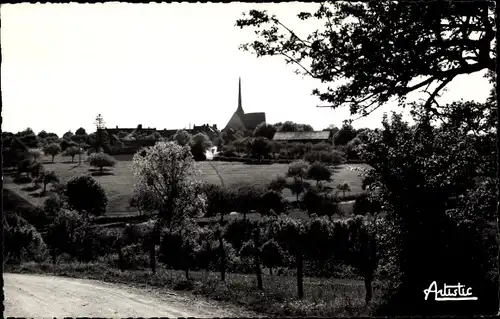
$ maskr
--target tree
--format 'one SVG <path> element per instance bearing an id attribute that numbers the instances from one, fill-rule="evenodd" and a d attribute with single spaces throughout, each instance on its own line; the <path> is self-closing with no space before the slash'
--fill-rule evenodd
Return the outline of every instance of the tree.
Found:
<path id="1" fill-rule="evenodd" d="M 272 125 L 264 123 L 266 122 L 261 122 L 255 129 L 253 133 L 254 138 L 255 137 L 264 137 L 268 139 L 268 140 L 272 140 L 276 132 L 276 128 Z"/>
<path id="2" fill-rule="evenodd" d="M 262 216 L 266 216 L 272 214 L 279 214 L 285 212 L 285 205 L 284 200 L 282 194 L 273 190 L 269 190 L 261 196 L 260 203 L 260 207 L 259 212 Z"/>
<path id="3" fill-rule="evenodd" d="M 85 216 L 86 220 L 89 214 L 97 216 L 105 214 L 107 209 L 108 199 L 104 190 L 97 180 L 88 175 L 82 175 L 71 178 L 67 183 L 67 188 L 65 194 L 67 198 L 69 206 Z"/>
<path id="4" fill-rule="evenodd" d="M 350 251 L 348 263 L 352 265 L 363 278 L 365 285 L 365 302 L 367 305 L 371 302 L 373 292 L 372 283 L 376 271 L 378 266 L 378 249 L 376 239 L 376 235 L 373 228 L 366 225 L 362 217 L 359 216 L 354 219 L 349 221 L 351 222 L 349 243 Z"/>
<path id="5" fill-rule="evenodd" d="M 71 139 L 74 135 L 75 134 L 71 132 L 71 130 L 63 134 L 62 138 L 66 140 L 71 140 Z"/>
<path id="6" fill-rule="evenodd" d="M 206 150 L 213 146 L 210 140 L 206 134 L 202 133 L 198 133 L 192 137 L 190 143 L 191 147 L 191 151 L 196 162 L 197 161 L 201 161 L 206 160 Z"/>
<path id="7" fill-rule="evenodd" d="M 346 192 L 350 192 L 351 190 L 350 184 L 348 182 L 344 182 L 342 183 L 337 185 L 337 189 L 342 192 L 343 192 L 343 196 L 345 199 L 345 194 Z"/>
<path id="8" fill-rule="evenodd" d="M 86 130 L 82 127 L 81 127 L 75 131 L 75 135 L 87 136 L 85 135 L 87 135 Z"/>
<path id="9" fill-rule="evenodd" d="M 164 226 L 169 228 L 176 224 L 181 223 L 187 218 L 193 218 L 204 214 L 206 209 L 206 200 L 199 182 L 192 179 L 198 172 L 189 146 L 181 146 L 174 142 L 159 142 L 150 148 L 144 150 L 145 154 L 136 153 L 133 158 L 133 169 L 135 182 L 134 187 L 134 193 L 148 194 L 157 205 L 158 217 L 149 236 L 149 249 L 152 272 L 156 273 L 156 264 L 155 247 L 159 242 L 160 231 Z"/>
<path id="10" fill-rule="evenodd" d="M 323 27 L 310 33 L 306 38 L 302 38 L 280 22 L 278 18 L 263 11 L 251 10 L 235 23 L 241 28 L 254 28 L 257 40 L 240 46 L 243 50 L 250 51 L 258 56 L 271 56 L 282 55 L 288 63 L 294 63 L 300 68 L 298 72 L 330 84 L 340 78 L 348 80 L 345 84 L 320 92 L 317 88 L 312 93 L 335 108 L 344 105 L 349 105 L 352 114 L 368 114 L 394 97 L 402 99 L 409 93 L 423 88 L 427 91 L 431 83 L 435 86 L 429 95 L 424 108 L 430 110 L 437 94 L 458 75 L 486 70 L 495 71 L 494 26 L 494 2 L 465 2 L 445 1 L 420 3 L 384 2 L 363 3 L 333 2 L 321 4 L 315 13 L 302 12 L 297 15 L 302 20 L 315 18 L 324 22 Z M 408 41 L 416 44 L 409 47 Z M 309 67 L 304 64 L 310 62 Z"/>
<path id="11" fill-rule="evenodd" d="M 270 239 L 262 245 L 261 252 L 261 256 L 263 264 L 265 267 L 269 268 L 271 277 L 273 274 L 273 268 L 278 267 L 283 265 L 285 260 L 285 252 L 281 247 L 274 239 Z"/>
<path id="12" fill-rule="evenodd" d="M 185 130 L 178 130 L 174 136 L 174 139 L 180 146 L 184 146 L 189 144 L 191 140 L 191 135 Z"/>
<path id="13" fill-rule="evenodd" d="M 305 191 L 305 187 L 304 182 L 299 179 L 296 178 L 295 177 L 291 183 L 287 183 L 286 187 L 289 189 L 290 189 L 291 193 L 296 196 L 296 201 L 299 202 L 299 196 Z"/>
<path id="14" fill-rule="evenodd" d="M 271 190 L 281 193 L 286 187 L 287 183 L 287 181 L 285 177 L 281 175 L 277 175 L 269 184 L 268 189 Z"/>
<path id="15" fill-rule="evenodd" d="M 319 162 L 315 162 L 308 167 L 307 173 L 307 177 L 316 180 L 316 186 L 318 186 L 320 181 L 330 181 L 331 179 L 332 174 L 329 168 Z"/>
<path id="16" fill-rule="evenodd" d="M 45 139 L 48 135 L 48 133 L 44 130 L 43 130 L 39 132 L 37 136 L 41 139 Z"/>
<path id="17" fill-rule="evenodd" d="M 269 155 L 270 149 L 270 144 L 268 139 L 264 137 L 257 137 L 255 138 L 251 138 L 248 144 L 248 149 L 252 155 L 256 157 L 260 160 L 265 157 Z"/>
<path id="18" fill-rule="evenodd" d="M 116 165 L 116 161 L 113 157 L 108 154 L 104 153 L 93 153 L 89 158 L 89 164 L 94 167 L 98 167 L 101 175 L 103 172 L 103 168 L 106 167 L 113 167 Z"/>
<path id="19" fill-rule="evenodd" d="M 279 132 L 311 132 L 315 130 L 310 125 L 306 124 L 301 124 L 295 123 L 291 121 L 287 121 L 283 123 L 280 122 L 273 125 Z"/>
<path id="20" fill-rule="evenodd" d="M 350 125 L 348 124 L 344 124 L 340 130 L 336 133 L 334 137 L 334 141 L 335 145 L 345 145 L 354 138 L 356 137 L 357 133 L 355 129 Z"/>
<path id="21" fill-rule="evenodd" d="M 31 169 L 31 176 L 34 181 L 35 185 L 35 187 L 38 187 L 38 183 L 40 182 L 40 175 L 41 177 L 44 173 L 44 168 L 42 164 L 37 162 L 36 162 L 32 164 Z"/>
<path id="22" fill-rule="evenodd" d="M 385 227 L 384 232 L 395 243 L 385 250 L 401 274 L 395 284 L 397 288 L 391 293 L 387 293 L 387 306 L 380 308 L 379 313 L 417 314 L 455 313 L 493 311 L 498 307 L 493 278 L 489 275 L 495 270 L 492 251 L 498 249 L 498 242 L 486 240 L 493 233 L 495 198 L 494 173 L 495 165 L 491 158 L 492 152 L 473 146 L 481 139 L 483 146 L 490 145 L 490 150 L 494 148 L 494 139 L 486 134 L 475 136 L 455 127 L 431 128 L 427 134 L 423 134 L 418 125 L 413 127 L 402 121 L 402 115 L 393 114 L 390 122 L 386 116 L 383 121 L 383 130 L 373 135 L 363 151 L 368 164 L 373 168 L 367 172 L 368 188 L 386 213 L 385 221 L 390 222 L 390 227 Z M 418 300 L 416 289 L 426 289 L 432 281 L 446 281 L 452 278 L 459 278 L 470 287 L 476 287 L 473 294 L 478 297 L 478 304 L 472 306 L 467 303 L 454 303 L 453 307 L 439 303 L 431 304 Z M 433 259 L 435 264 L 431 267 L 424 260 Z"/>
<path id="23" fill-rule="evenodd" d="M 59 144 L 53 143 L 48 145 L 44 148 L 44 153 L 47 155 L 51 155 L 52 157 L 52 162 L 54 162 L 54 160 L 55 156 L 59 154 L 61 151 L 61 146 L 60 148 Z"/>
<path id="24" fill-rule="evenodd" d="M 43 190 L 44 194 L 46 192 L 46 188 L 48 184 L 52 184 L 61 182 L 60 181 L 59 177 L 55 171 L 48 171 L 50 172 L 46 172 L 41 176 L 41 180 L 42 182 L 44 187 Z"/>
<path id="25" fill-rule="evenodd" d="M 81 154 L 81 148 L 78 146 L 70 146 L 72 147 L 68 147 L 65 152 L 65 155 L 70 156 L 72 158 L 72 162 L 74 162 L 74 157 L 77 155 Z"/>

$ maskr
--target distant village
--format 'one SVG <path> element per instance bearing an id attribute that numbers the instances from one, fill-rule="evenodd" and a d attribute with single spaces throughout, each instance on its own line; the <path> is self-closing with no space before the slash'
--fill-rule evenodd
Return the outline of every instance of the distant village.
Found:
<path id="1" fill-rule="evenodd" d="M 154 145 L 158 139 L 162 138 L 170 141 L 179 130 L 184 130 L 192 135 L 203 133 L 212 141 L 225 135 L 231 135 L 240 132 L 250 134 L 262 123 L 266 123 L 266 112 L 245 113 L 242 106 L 242 101 L 241 78 L 239 78 L 238 89 L 238 103 L 237 108 L 224 128 L 221 131 L 216 124 L 211 125 L 207 124 L 190 126 L 188 129 L 169 129 L 145 128 L 140 124 L 135 128 L 121 128 L 117 126 L 114 128 L 103 128 L 111 138 L 110 143 L 112 146 L 117 143 L 121 143 L 120 152 L 122 154 L 134 153 L 141 147 Z M 327 143 L 333 143 L 333 132 L 328 130 L 321 131 L 275 132 L 272 141 L 287 142 L 312 143 L 314 144 L 322 142 Z"/>

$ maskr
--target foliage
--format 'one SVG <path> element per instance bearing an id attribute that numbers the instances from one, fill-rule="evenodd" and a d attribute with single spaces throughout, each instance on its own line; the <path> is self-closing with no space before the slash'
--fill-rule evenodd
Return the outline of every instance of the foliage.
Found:
<path id="1" fill-rule="evenodd" d="M 307 177 L 308 168 L 308 164 L 302 160 L 298 160 L 291 163 L 288 169 L 287 173 L 287 177 L 291 177 L 295 179 L 299 179 L 302 180 Z"/>
<path id="2" fill-rule="evenodd" d="M 334 137 L 334 141 L 335 145 L 345 145 L 349 142 L 354 138 L 356 137 L 357 133 L 355 129 L 349 124 L 344 124 L 341 128 L 335 135 Z"/>
<path id="3" fill-rule="evenodd" d="M 133 158 L 133 169 L 135 181 L 134 188 L 134 193 L 139 194 L 149 194 L 151 200 L 158 204 L 159 217 L 169 223 L 176 220 L 182 221 L 187 216 L 193 217 L 205 214 L 205 202 L 206 198 L 202 192 L 200 183 L 192 178 L 199 173 L 195 165 L 189 146 L 182 146 L 173 142 L 158 142 L 152 147 L 145 150 L 145 156 L 136 153 Z"/>
<path id="4" fill-rule="evenodd" d="M 116 165 L 116 161 L 113 157 L 108 154 L 104 153 L 95 153 L 91 154 L 88 160 L 90 165 L 94 167 L 98 167 L 101 173 L 103 172 L 103 168 L 106 167 L 112 167 Z"/>
<path id="5" fill-rule="evenodd" d="M 55 184 L 60 182 L 60 181 L 59 177 L 55 171 L 47 171 L 49 172 L 44 172 L 42 176 L 41 175 L 41 180 L 44 186 L 43 192 L 44 191 L 45 192 L 48 184 Z"/>
<path id="6" fill-rule="evenodd" d="M 286 188 L 290 189 L 291 193 L 296 196 L 297 203 L 299 201 L 299 197 L 306 189 L 305 182 L 302 182 L 300 179 L 294 178 L 291 183 L 287 183 Z"/>
<path id="7" fill-rule="evenodd" d="M 349 183 L 344 181 L 336 186 L 337 190 L 342 192 L 343 193 L 343 197 L 345 197 L 345 193 L 351 191 L 351 188 Z"/>
<path id="8" fill-rule="evenodd" d="M 77 243 L 75 237 L 77 229 L 83 225 L 83 221 L 77 212 L 62 209 L 57 215 L 53 223 L 49 227 L 45 236 L 45 240 L 49 247 L 50 248 L 53 261 L 55 261 L 57 255 L 64 253 L 70 254 L 74 252 L 74 249 Z"/>
<path id="9" fill-rule="evenodd" d="M 213 184 L 206 184 L 203 188 L 203 190 L 207 199 L 206 213 L 205 216 L 208 217 L 212 217 L 216 216 L 220 214 L 221 218 L 226 215 L 230 213 L 233 209 L 234 197 L 234 193 L 229 189 L 222 186 L 217 185 Z"/>
<path id="10" fill-rule="evenodd" d="M 371 135 L 369 143 L 363 148 L 364 155 L 372 169 L 367 173 L 368 187 L 387 213 L 387 219 L 394 223 L 394 230 L 388 230 L 394 236 L 397 249 L 393 258 L 401 273 L 399 286 L 392 293 L 388 293 L 387 303 L 379 310 L 384 313 L 448 313 L 457 313 L 461 311 L 494 311 L 498 301 L 488 297 L 493 294 L 491 274 L 491 257 L 487 255 L 498 243 L 477 240 L 487 233 L 494 218 L 488 212 L 494 211 L 494 200 L 487 200 L 481 204 L 475 202 L 473 194 L 487 178 L 484 174 L 495 167 L 488 157 L 480 154 L 474 144 L 475 139 L 488 139 L 487 135 L 473 138 L 455 126 L 446 126 L 434 128 L 421 124 L 411 128 L 399 115 L 393 114 L 391 121 L 384 117 L 382 131 Z M 418 300 L 416 290 L 428 288 L 428 283 L 434 281 L 445 282 L 457 279 L 475 288 L 475 293 L 481 301 L 471 309 L 469 305 L 457 304 L 452 307 L 429 304 Z M 494 197 L 494 188 L 491 184 L 482 190 L 484 199 Z M 428 265 L 425 260 L 433 259 L 433 266 Z M 475 216 L 469 215 L 473 210 Z"/>
<path id="11" fill-rule="evenodd" d="M 252 238 L 252 232 L 256 226 L 253 223 L 246 219 L 233 219 L 226 225 L 224 231 L 223 235 L 225 240 L 233 247 L 238 251 L 242 248 L 244 244 Z"/>
<path id="12" fill-rule="evenodd" d="M 80 147 L 76 146 L 72 146 L 67 148 L 64 154 L 71 157 L 72 158 L 72 162 L 74 161 L 74 157 L 77 155 L 82 153 Z"/>
<path id="13" fill-rule="evenodd" d="M 191 152 L 193 155 L 195 161 L 201 161 L 206 160 L 206 156 L 205 154 L 207 149 L 211 147 L 212 147 L 212 143 L 207 135 L 203 133 L 198 133 L 191 138 L 190 147 L 191 145 Z"/>
<path id="14" fill-rule="evenodd" d="M 270 190 L 272 190 L 278 192 L 282 192 L 286 186 L 287 185 L 287 181 L 285 177 L 281 175 L 278 175 L 269 183 L 268 188 Z"/>
<path id="15" fill-rule="evenodd" d="M 61 151 L 61 147 L 59 144 L 53 143 L 48 145 L 43 149 L 43 150 L 46 155 L 48 155 L 52 156 L 52 162 L 54 161 L 54 157 L 60 153 Z"/>
<path id="16" fill-rule="evenodd" d="M 272 190 L 268 190 L 267 192 L 263 194 L 260 200 L 260 206 L 259 213 L 264 216 L 283 213 L 285 210 L 285 203 L 282 194 L 276 191 Z"/>
<path id="17" fill-rule="evenodd" d="M 15 214 L 10 214 L 8 213 L 4 215 L 3 235 L 4 237 L 4 253 L 5 261 L 12 263 L 19 263 L 22 261 L 34 260 L 39 262 L 44 260 L 47 255 L 47 247 L 40 234 L 34 227 L 21 217 Z"/>
<path id="18" fill-rule="evenodd" d="M 84 136 L 87 135 L 86 130 L 82 127 L 78 128 L 75 132 L 75 136 L 76 135 Z"/>
<path id="19" fill-rule="evenodd" d="M 381 206 L 379 202 L 377 202 L 375 198 L 372 197 L 375 197 L 365 193 L 363 194 L 357 198 L 355 200 L 353 208 L 353 214 L 356 215 L 364 215 L 369 214 L 373 215 L 377 214 L 381 212 Z"/>
<path id="20" fill-rule="evenodd" d="M 271 147 L 269 140 L 265 137 L 256 137 L 250 139 L 247 146 L 248 148 L 249 153 L 253 156 L 260 159 L 267 157 L 270 153 Z"/>
<path id="21" fill-rule="evenodd" d="M 67 183 L 66 195 L 69 207 L 76 210 L 80 213 L 89 214 L 97 216 L 105 214 L 107 209 L 108 200 L 105 192 L 101 185 L 92 177 L 88 175 L 81 175 L 70 179 Z"/>
<path id="22" fill-rule="evenodd" d="M 301 124 L 295 123 L 291 121 L 286 121 L 283 123 L 280 122 L 273 125 L 275 127 L 277 131 L 282 132 L 311 132 L 315 130 L 309 125 L 307 124 Z"/>
<path id="23" fill-rule="evenodd" d="M 184 146 L 189 144 L 191 140 L 191 136 L 187 131 L 183 130 L 178 130 L 174 136 L 174 140 L 181 146 Z"/>
<path id="24" fill-rule="evenodd" d="M 366 3 L 328 2 L 320 5 L 315 13 L 302 12 L 297 15 L 301 20 L 318 19 L 322 26 L 303 39 L 280 22 L 276 16 L 270 15 L 265 11 L 251 10 L 236 22 L 238 27 L 254 29 L 257 39 L 241 46 L 243 50 L 251 51 L 258 56 L 284 56 L 287 63 L 295 63 L 302 69 L 298 72 L 330 84 L 339 79 L 345 79 L 346 83 L 322 92 L 316 88 L 312 93 L 335 107 L 349 105 L 352 114 L 358 113 L 365 114 L 374 110 L 394 97 L 403 98 L 409 93 L 434 84 L 425 106 L 428 110 L 437 94 L 451 81 L 460 74 L 468 74 L 484 70 L 495 70 L 495 52 L 493 45 L 495 36 L 493 2 L 429 2 L 425 3 L 385 2 Z M 415 44 L 409 50 L 408 41 Z"/>
<path id="25" fill-rule="evenodd" d="M 317 151 L 313 150 L 306 153 L 305 153 L 304 157 L 305 161 L 310 162 L 308 163 L 320 162 L 329 165 L 337 165 L 342 163 L 345 161 L 344 154 L 341 152 L 337 150 L 325 151 Z"/>
<path id="26" fill-rule="evenodd" d="M 286 258 L 285 252 L 277 242 L 273 239 L 267 241 L 262 245 L 261 250 L 261 258 L 264 266 L 270 269 L 272 274 L 272 268 L 278 267 L 284 265 Z"/>
<path id="27" fill-rule="evenodd" d="M 263 195 L 264 189 L 255 186 L 247 185 L 243 184 L 235 189 L 234 202 L 233 206 L 234 210 L 241 213 L 246 214 L 254 210 L 258 210 L 260 207 L 261 196 Z"/>
<path id="28" fill-rule="evenodd" d="M 276 127 L 270 124 L 266 124 L 265 122 L 261 122 L 255 129 L 253 133 L 254 138 L 255 137 L 263 137 L 269 139 L 267 140 L 272 140 L 276 131 Z"/>
<path id="29" fill-rule="evenodd" d="M 320 181 L 330 181 L 331 179 L 332 173 L 328 167 L 319 162 L 315 162 L 309 166 L 307 172 L 307 176 L 308 178 L 316 180 L 317 185 L 318 185 Z"/>
<path id="30" fill-rule="evenodd" d="M 43 210 L 50 216 L 56 216 L 57 213 L 64 207 L 64 203 L 59 195 L 55 194 L 52 194 L 44 200 L 43 206 Z"/>

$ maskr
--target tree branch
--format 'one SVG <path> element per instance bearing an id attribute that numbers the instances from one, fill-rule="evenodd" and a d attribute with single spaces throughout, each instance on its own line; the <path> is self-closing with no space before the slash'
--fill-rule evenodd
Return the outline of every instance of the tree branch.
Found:
<path id="1" fill-rule="evenodd" d="M 306 68 L 296 60 L 293 58 L 282 52 L 279 53 L 284 56 L 290 60 L 292 62 L 296 64 L 302 68 L 307 74 L 314 78 L 317 78 L 313 73 Z"/>

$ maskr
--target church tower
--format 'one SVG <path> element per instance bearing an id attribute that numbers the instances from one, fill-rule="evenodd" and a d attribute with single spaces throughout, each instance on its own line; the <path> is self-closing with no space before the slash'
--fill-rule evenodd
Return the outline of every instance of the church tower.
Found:
<path id="1" fill-rule="evenodd" d="M 241 77 L 239 77 L 239 81 L 238 98 L 238 106 L 236 112 L 241 115 L 245 114 L 242 107 L 242 103 L 241 86 Z"/>

